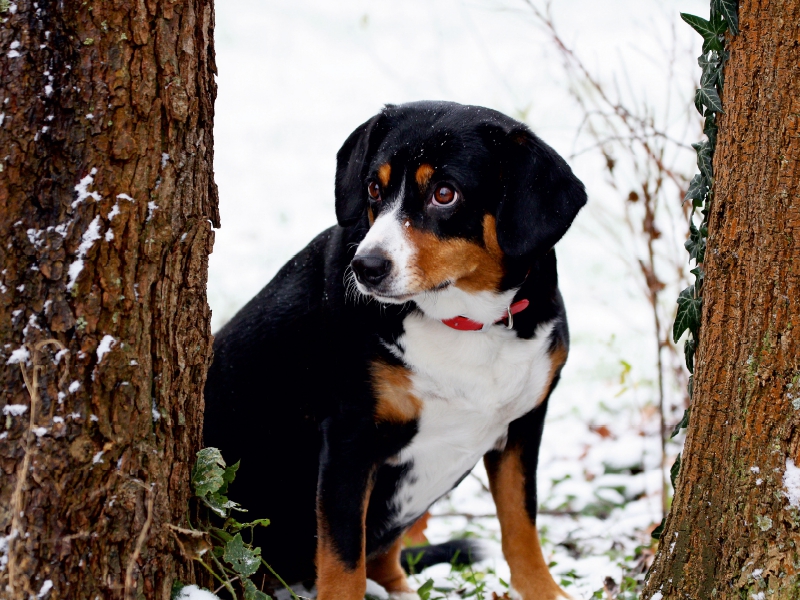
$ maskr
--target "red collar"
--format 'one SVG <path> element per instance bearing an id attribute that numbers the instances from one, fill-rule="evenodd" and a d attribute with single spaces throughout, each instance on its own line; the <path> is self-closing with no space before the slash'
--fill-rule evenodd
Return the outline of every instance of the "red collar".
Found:
<path id="1" fill-rule="evenodd" d="M 488 328 L 488 325 L 475 321 L 463 316 L 457 316 L 453 318 L 442 320 L 441 322 L 451 328 L 461 331 L 476 331 Z M 509 329 L 513 326 L 513 315 L 525 310 L 529 305 L 529 301 L 525 298 L 510 305 L 507 309 L 507 315 L 496 321 L 493 324 L 505 323 Z"/>

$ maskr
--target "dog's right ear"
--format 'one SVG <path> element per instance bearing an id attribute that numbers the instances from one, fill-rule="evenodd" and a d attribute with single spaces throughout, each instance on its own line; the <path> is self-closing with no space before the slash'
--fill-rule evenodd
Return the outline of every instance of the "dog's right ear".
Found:
<path id="1" fill-rule="evenodd" d="M 348 226 L 357 222 L 363 214 L 367 204 L 366 190 L 364 186 L 365 171 L 374 152 L 386 133 L 386 117 L 384 113 L 380 113 L 358 127 L 347 139 L 337 154 L 337 167 L 335 181 L 335 205 L 337 220 L 340 226 Z"/>

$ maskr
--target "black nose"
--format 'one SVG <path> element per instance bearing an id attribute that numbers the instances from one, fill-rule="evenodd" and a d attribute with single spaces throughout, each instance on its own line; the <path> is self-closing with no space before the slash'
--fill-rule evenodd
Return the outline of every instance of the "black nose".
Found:
<path id="1" fill-rule="evenodd" d="M 391 261 L 380 255 L 366 255 L 356 257 L 352 260 L 351 265 L 358 281 L 363 284 L 376 285 L 383 281 L 389 273 L 391 268 Z"/>

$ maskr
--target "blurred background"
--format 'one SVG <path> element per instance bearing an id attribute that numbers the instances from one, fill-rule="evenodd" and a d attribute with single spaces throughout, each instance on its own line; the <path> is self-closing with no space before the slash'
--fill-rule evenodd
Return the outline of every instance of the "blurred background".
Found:
<path id="1" fill-rule="evenodd" d="M 679 18 L 679 11 L 706 15 L 708 0 L 559 0 L 549 5 L 537 0 L 226 0 L 216 5 L 217 98 L 215 126 L 215 168 L 222 221 L 211 258 L 208 293 L 215 332 L 318 232 L 335 223 L 333 185 L 336 152 L 352 130 L 388 104 L 427 99 L 486 105 L 523 121 L 567 159 L 587 187 L 589 202 L 557 249 L 561 289 L 567 306 L 572 339 L 570 356 L 550 405 L 539 469 L 540 519 L 545 553 L 557 580 L 578 598 L 632 598 L 653 555 L 651 532 L 669 501 L 668 472 L 683 440 L 667 440 L 685 407 L 687 375 L 681 353 L 670 340 L 676 299 L 689 271 L 683 244 L 688 234 L 688 214 L 681 198 L 696 167 L 691 145 L 701 138 L 701 121 L 693 106 L 700 40 Z M 427 535 L 432 542 L 469 534 L 484 538 L 490 557 L 465 574 L 440 565 L 416 578 L 418 585 L 432 577 L 437 589 L 430 598 L 504 595 L 508 572 L 499 549 L 499 530 L 481 466 L 434 509 Z"/>

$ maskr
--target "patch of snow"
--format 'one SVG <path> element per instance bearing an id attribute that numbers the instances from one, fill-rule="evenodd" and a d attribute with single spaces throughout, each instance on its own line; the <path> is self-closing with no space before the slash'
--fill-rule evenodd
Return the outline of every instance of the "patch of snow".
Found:
<path id="1" fill-rule="evenodd" d="M 39 438 L 46 434 L 48 430 L 44 427 L 38 427 L 32 429 L 33 433 Z"/>
<path id="2" fill-rule="evenodd" d="M 184 587 L 180 590 L 174 600 L 220 600 L 218 596 L 209 591 L 201 589 L 195 585 L 190 585 Z"/>
<path id="3" fill-rule="evenodd" d="M 10 58 L 16 58 L 20 56 L 20 53 L 16 50 L 12 50 L 8 52 L 7 57 Z"/>
<path id="4" fill-rule="evenodd" d="M 8 431 L 4 431 L 4 432 L 0 434 L 0 440 L 6 439 L 8 436 Z"/>
<path id="5" fill-rule="evenodd" d="M 755 483 L 756 483 L 757 486 L 760 486 L 762 482 L 763 484 L 763 479 L 759 478 L 757 478 Z"/>
<path id="6" fill-rule="evenodd" d="M 105 236 L 105 241 L 108 242 L 112 241 L 114 238 L 114 234 L 113 232 L 110 228 L 106 231 Z"/>
<path id="7" fill-rule="evenodd" d="M 46 86 L 45 84 L 45 94 L 48 98 L 49 97 L 51 96 L 53 92 L 53 88 L 51 85 L 47 84 Z"/>
<path id="8" fill-rule="evenodd" d="M 74 420 L 76 419 L 80 419 L 81 417 L 80 413 L 76 412 L 72 412 L 74 413 L 69 413 L 66 418 L 70 418 Z"/>
<path id="9" fill-rule="evenodd" d="M 158 209 L 159 208 L 154 201 L 149 201 L 147 207 L 148 205 L 148 215 L 146 219 L 146 222 L 148 222 L 152 219 L 154 211 Z"/>
<path id="10" fill-rule="evenodd" d="M 53 581 L 48 579 L 44 581 L 42 587 L 37 595 L 37 599 L 43 599 L 50 591 L 53 587 Z"/>
<path id="11" fill-rule="evenodd" d="M 761 592 L 755 593 L 750 596 L 754 600 L 765 600 L 766 597 L 764 592 L 762 590 Z"/>
<path id="12" fill-rule="evenodd" d="M 11 355 L 7 361 L 7 364 L 18 364 L 23 362 L 27 364 L 30 362 L 30 352 L 26 346 L 21 346 L 21 347 L 13 351 Z"/>
<path id="13" fill-rule="evenodd" d="M 63 237 L 67 236 L 68 223 L 58 225 L 53 229 Z"/>
<path id="14" fill-rule="evenodd" d="M 104 453 L 104 451 L 98 451 L 93 457 L 92 462 L 93 464 L 97 464 L 103 462 L 102 457 Z"/>
<path id="15" fill-rule="evenodd" d="M 152 416 L 154 421 L 156 421 L 160 420 L 161 416 L 161 415 L 158 409 L 154 398 L 153 397 L 152 404 Z"/>
<path id="16" fill-rule="evenodd" d="M 750 469 L 750 471 L 757 474 L 760 473 L 760 468 L 757 466 L 752 466 Z"/>
<path id="17" fill-rule="evenodd" d="M 130 196 L 126 194 L 122 193 L 115 196 L 119 199 L 121 199 L 129 201 L 134 201 L 134 199 Z"/>
<path id="18" fill-rule="evenodd" d="M 760 578 L 761 574 L 763 573 L 763 569 L 755 569 L 752 573 L 753 578 L 757 579 Z"/>
<path id="19" fill-rule="evenodd" d="M 107 218 L 109 221 L 111 220 L 120 213 L 119 205 L 115 204 L 112 208 L 110 212 L 108 213 Z M 116 197 L 124 196 L 121 194 Z"/>
<path id="20" fill-rule="evenodd" d="M 54 423 L 64 423 L 64 418 L 59 416 L 54 416 L 52 420 L 53 420 Z"/>
<path id="21" fill-rule="evenodd" d="M 94 176 L 97 172 L 97 168 L 92 168 L 89 174 L 84 177 L 74 188 L 77 193 L 77 197 L 75 201 L 72 202 L 72 208 L 74 208 L 85 200 L 90 197 L 96 201 L 100 201 L 101 197 L 98 192 L 88 190 L 88 187 L 94 182 Z"/>
<path id="22" fill-rule="evenodd" d="M 661 592 L 657 592 L 651 596 L 650 600 L 662 600 L 663 598 L 663 596 Z"/>
<path id="23" fill-rule="evenodd" d="M 74 286 L 78 277 L 83 269 L 84 259 L 87 253 L 96 240 L 100 238 L 100 216 L 98 215 L 92 221 L 83 235 L 81 244 L 78 248 L 76 260 L 70 266 L 68 270 L 69 278 L 67 289 L 72 289 Z M 98 194 L 97 199 L 100 199 Z"/>
<path id="24" fill-rule="evenodd" d="M 800 509 L 800 470 L 791 458 L 786 458 L 786 467 L 783 478 L 783 484 L 786 491 L 784 493 L 792 507 Z"/>
<path id="25" fill-rule="evenodd" d="M 109 335 L 105 335 L 102 339 L 97 349 L 97 354 L 98 364 L 101 362 L 105 354 L 109 352 L 111 348 L 117 341 L 115 338 Z"/>
<path id="26" fill-rule="evenodd" d="M 89 120 L 93 120 L 94 119 L 94 115 L 91 113 L 89 113 L 85 115 L 85 118 Z"/>
<path id="27" fill-rule="evenodd" d="M 55 363 L 59 365 L 61 358 L 69 354 L 69 350 L 65 349 L 62 349 L 57 352 L 54 358 Z M 45 309 L 47 308 L 46 306 Z"/>
<path id="28" fill-rule="evenodd" d="M 75 380 L 70 385 L 68 389 L 69 393 L 74 393 L 79 389 L 81 385 L 79 381 Z"/>
<path id="29" fill-rule="evenodd" d="M 90 414 L 90 421 L 93 422 L 98 422 L 99 420 L 99 418 L 94 414 Z"/>
<path id="30" fill-rule="evenodd" d="M 161 168 L 163 169 L 166 165 L 167 163 L 170 159 L 170 155 L 167 153 L 162 153 L 161 162 Z"/>
<path id="31" fill-rule="evenodd" d="M 3 409 L 3 414 L 13 416 L 20 416 L 25 413 L 28 409 L 28 405 L 16 404 L 7 404 Z"/>

